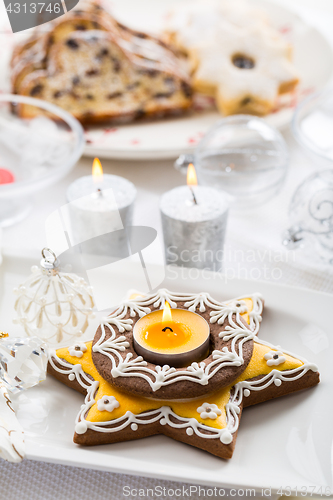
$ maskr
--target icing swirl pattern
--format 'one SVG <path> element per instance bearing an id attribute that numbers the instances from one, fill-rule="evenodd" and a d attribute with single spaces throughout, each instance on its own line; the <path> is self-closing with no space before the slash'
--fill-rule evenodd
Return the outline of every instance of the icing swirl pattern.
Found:
<path id="1" fill-rule="evenodd" d="M 317 366 L 284 351 L 285 361 L 284 368 L 267 366 L 263 356 L 276 347 L 256 338 L 253 357 L 247 368 L 234 384 L 210 395 L 208 404 L 206 396 L 198 400 L 181 402 L 153 400 L 129 395 L 122 401 L 123 395 L 113 386 L 102 379 L 91 360 L 91 342 L 87 343 L 87 351 L 81 359 L 68 356 L 68 350 L 49 351 L 49 363 L 53 370 L 65 378 L 74 375 L 76 381 L 86 394 L 85 402 L 82 406 L 76 419 L 75 428 L 76 434 L 80 436 L 90 431 L 110 435 L 109 442 L 113 440 L 112 436 L 124 430 L 140 432 L 140 428 L 152 428 L 152 434 L 156 433 L 154 425 L 158 423 L 161 434 L 167 427 L 177 430 L 183 429 L 188 437 L 197 436 L 204 440 L 219 439 L 222 446 L 231 444 L 238 429 L 242 407 L 253 403 L 250 396 L 254 393 L 261 393 L 263 402 L 270 386 L 280 388 L 276 381 L 285 384 L 290 384 L 306 375 L 309 371 L 316 372 Z M 112 403 L 112 409 L 104 406 Z M 75 438 L 76 443 L 81 438 Z M 103 406 L 104 410 L 99 410 Z"/>
<path id="2" fill-rule="evenodd" d="M 93 359 L 98 368 L 102 356 L 109 359 L 100 363 L 103 368 L 100 374 L 111 383 L 124 390 L 145 396 L 165 398 L 175 397 L 184 397 L 184 382 L 193 386 L 188 397 L 197 397 L 208 392 L 227 385 L 241 373 L 250 360 L 253 340 L 258 332 L 260 326 L 263 302 L 259 294 L 255 294 L 225 303 L 216 301 L 207 293 L 192 294 L 172 293 L 164 288 L 152 295 L 125 301 L 109 316 L 103 319 L 94 339 L 93 350 Z M 132 345 L 131 334 L 135 321 L 154 310 L 163 308 L 166 301 L 174 308 L 180 307 L 202 315 L 206 318 L 210 325 L 214 348 L 206 359 L 183 368 L 175 368 L 167 365 L 159 366 L 148 362 L 136 354 Z M 142 382 L 133 388 L 128 379 L 139 378 Z"/>

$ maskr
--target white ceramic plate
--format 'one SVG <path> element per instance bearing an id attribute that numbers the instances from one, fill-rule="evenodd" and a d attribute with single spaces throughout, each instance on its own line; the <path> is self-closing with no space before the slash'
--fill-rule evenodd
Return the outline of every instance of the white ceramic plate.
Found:
<path id="1" fill-rule="evenodd" d="M 331 457 L 333 430 L 332 422 L 333 394 L 332 332 L 331 328 L 332 296 L 305 290 L 263 283 L 235 280 L 226 283 L 221 276 L 214 275 L 209 279 L 205 278 L 188 279 L 185 274 L 177 276 L 173 273 L 162 285 L 174 290 L 191 292 L 208 291 L 217 298 L 223 300 L 243 294 L 260 291 L 267 302 L 259 337 L 297 353 L 318 364 L 321 374 L 322 383 L 315 388 L 246 409 L 243 413 L 234 456 L 230 461 L 225 461 L 201 451 L 163 436 L 157 436 L 131 442 L 84 448 L 72 443 L 75 418 L 83 401 L 83 397 L 50 377 L 40 385 L 21 394 L 16 399 L 19 419 L 26 432 L 27 457 L 31 459 L 62 464 L 151 477 L 163 478 L 222 487 L 251 488 L 271 487 L 273 492 L 281 488 L 307 488 L 314 487 L 316 493 L 320 487 L 332 489 L 332 464 Z M 37 259 L 6 257 L 0 269 L 0 307 L 1 329 L 10 331 L 12 335 L 21 333 L 18 326 L 12 324 L 14 298 L 12 291 L 30 272 L 30 267 Z M 130 276 L 122 276 L 126 283 L 131 287 Z M 95 327 L 90 328 L 92 336 Z"/>
<path id="2" fill-rule="evenodd" d="M 98 156 L 107 158 L 148 159 L 176 158 L 179 154 L 191 152 L 207 130 L 222 116 L 210 107 L 210 110 L 195 112 L 192 116 L 110 127 L 86 130 L 86 136 L 88 143 L 84 153 L 89 156 Z M 319 31 L 308 25 L 298 16 L 285 8 L 263 0 L 254 0 L 256 4 L 266 11 L 275 27 L 294 45 L 294 62 L 302 80 L 297 93 L 283 101 L 279 110 L 266 117 L 268 123 L 280 129 L 287 126 L 291 121 L 294 108 L 301 99 L 313 92 L 319 90 L 325 86 L 331 78 L 333 67 L 333 55 L 331 47 Z M 116 0 L 113 4 L 115 15 L 126 23 L 135 27 L 155 31 L 163 27 L 163 18 L 168 10 L 180 0 L 169 0 L 165 1 L 145 0 L 139 2 L 131 0 Z"/>
<path id="3" fill-rule="evenodd" d="M 133 159 L 151 159 L 176 158 L 179 154 L 193 151 L 194 147 L 211 126 L 222 116 L 211 109 L 204 111 L 197 111 L 191 116 L 117 126 L 87 128 L 86 133 L 87 145 L 85 151 L 86 156 L 98 156 L 104 158 Z M 331 78 L 333 67 L 332 49 L 320 32 L 308 25 L 295 14 L 284 8 L 264 0 L 252 0 L 268 13 L 273 25 L 294 45 L 294 61 L 301 78 L 301 83 L 296 94 L 286 101 L 279 110 L 266 118 L 269 123 L 281 129 L 290 123 L 295 105 L 305 96 L 324 87 Z M 133 27 L 153 32 L 157 32 L 162 29 L 164 16 L 180 0 L 166 0 L 162 1 L 150 0 L 113 0 L 112 5 L 113 11 L 118 18 Z M 10 35 L 0 35 L 6 38 L 0 46 L 1 55 L 0 88 L 4 88 L 8 82 L 8 49 L 17 38 Z"/>

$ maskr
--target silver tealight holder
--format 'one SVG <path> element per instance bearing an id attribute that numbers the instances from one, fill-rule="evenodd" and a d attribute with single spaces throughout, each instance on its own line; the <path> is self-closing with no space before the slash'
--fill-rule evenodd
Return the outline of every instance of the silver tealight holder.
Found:
<path id="1" fill-rule="evenodd" d="M 187 186 L 181 186 L 169 191 L 162 196 L 160 206 L 164 239 L 166 263 L 180 266 L 220 271 L 223 265 L 223 253 L 229 206 L 229 198 L 227 194 L 210 187 L 197 185 L 195 170 L 192 164 L 188 165 Z"/>

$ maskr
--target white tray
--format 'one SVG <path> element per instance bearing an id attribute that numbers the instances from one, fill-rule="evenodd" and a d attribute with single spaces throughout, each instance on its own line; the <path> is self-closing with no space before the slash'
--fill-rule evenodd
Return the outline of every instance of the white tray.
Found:
<path id="1" fill-rule="evenodd" d="M 174 290 L 197 292 L 205 290 L 217 298 L 223 300 L 240 295 L 260 291 L 267 302 L 259 337 L 297 353 L 318 364 L 323 382 L 315 388 L 246 409 L 243 413 L 234 456 L 230 461 L 225 461 L 201 451 L 163 436 L 157 436 L 131 442 L 84 448 L 73 444 L 74 421 L 84 397 L 50 377 L 38 386 L 15 397 L 19 419 L 26 432 L 27 458 L 48 462 L 150 477 L 171 479 L 192 483 L 241 488 L 253 488 L 270 487 L 276 492 L 280 487 L 305 488 L 315 487 L 317 493 L 319 487 L 332 489 L 332 474 L 331 455 L 333 431 L 332 420 L 333 401 L 332 344 L 331 320 L 333 296 L 310 291 L 265 283 L 234 280 L 226 283 L 221 276 L 213 275 L 210 279 L 198 278 L 191 281 L 181 269 L 183 276 L 174 274 L 162 284 Z M 38 259 L 5 256 L 0 271 L 0 329 L 9 331 L 11 335 L 22 334 L 18 326 L 12 324 L 14 296 L 11 290 L 25 279 Z M 313 325 L 308 334 L 304 334 L 304 326 Z M 130 276 L 122 276 L 130 289 Z M 96 324 L 89 333 L 92 338 Z"/>

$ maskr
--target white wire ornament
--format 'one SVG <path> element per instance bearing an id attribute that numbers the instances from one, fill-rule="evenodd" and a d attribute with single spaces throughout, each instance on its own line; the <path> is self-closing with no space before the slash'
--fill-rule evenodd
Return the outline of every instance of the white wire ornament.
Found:
<path id="1" fill-rule="evenodd" d="M 59 262 L 55 254 L 49 249 L 45 248 L 41 251 L 43 257 L 39 267 L 34 265 L 31 269 L 32 273 L 26 281 L 13 291 L 18 296 L 14 307 L 18 317 L 13 321 L 22 325 L 27 336 L 36 336 L 45 341 L 48 346 L 58 346 L 83 335 L 89 325 L 89 320 L 94 317 L 93 309 L 94 303 L 92 289 L 83 278 L 73 273 L 61 272 L 59 268 Z"/>

